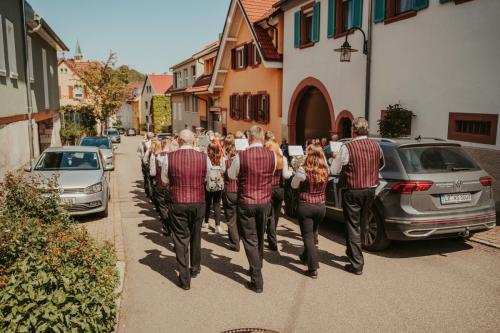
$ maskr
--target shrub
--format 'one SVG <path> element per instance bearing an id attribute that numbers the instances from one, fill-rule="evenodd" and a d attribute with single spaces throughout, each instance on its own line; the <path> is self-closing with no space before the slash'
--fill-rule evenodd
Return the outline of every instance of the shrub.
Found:
<path id="1" fill-rule="evenodd" d="M 64 125 L 65 126 L 60 129 L 60 133 L 61 141 L 65 144 L 72 144 L 72 145 L 76 144 L 77 139 L 79 139 L 84 133 L 83 129 L 82 128 L 79 124 L 73 122 L 69 122 Z"/>
<path id="2" fill-rule="evenodd" d="M 114 291 L 118 283 L 118 277 L 115 267 L 116 259 L 111 245 L 98 246 L 89 236 L 86 230 L 77 226 L 64 210 L 60 208 L 58 194 L 54 187 L 55 182 L 41 182 L 16 175 L 8 174 L 0 188 L 0 332 L 111 332 L 115 323 L 116 311 L 116 295 Z"/>
<path id="3" fill-rule="evenodd" d="M 379 132 L 382 137 L 396 138 L 398 137 L 411 135 L 411 119 L 416 115 L 411 111 L 406 109 L 400 104 L 395 104 L 393 105 L 389 105 L 386 110 L 382 111 L 382 117 L 378 122 L 379 128 Z"/>

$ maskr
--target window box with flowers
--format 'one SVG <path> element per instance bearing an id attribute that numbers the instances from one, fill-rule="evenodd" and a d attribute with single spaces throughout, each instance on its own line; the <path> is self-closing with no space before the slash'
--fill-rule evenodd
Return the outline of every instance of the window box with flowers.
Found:
<path id="1" fill-rule="evenodd" d="M 386 110 L 382 110 L 380 119 L 378 122 L 379 128 L 379 132 L 382 137 L 394 138 L 401 137 L 407 137 L 411 136 L 411 124 L 412 118 L 416 116 L 413 112 L 405 108 L 401 104 L 397 103 L 399 104 L 389 105 Z"/>

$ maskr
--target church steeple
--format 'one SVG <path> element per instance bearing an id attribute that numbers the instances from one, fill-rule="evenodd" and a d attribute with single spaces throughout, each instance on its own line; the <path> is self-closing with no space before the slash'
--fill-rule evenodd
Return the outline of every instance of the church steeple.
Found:
<path id="1" fill-rule="evenodd" d="M 83 55 L 81 51 L 80 45 L 78 40 L 77 39 L 75 50 L 74 58 L 75 60 L 80 61 L 83 59 Z"/>

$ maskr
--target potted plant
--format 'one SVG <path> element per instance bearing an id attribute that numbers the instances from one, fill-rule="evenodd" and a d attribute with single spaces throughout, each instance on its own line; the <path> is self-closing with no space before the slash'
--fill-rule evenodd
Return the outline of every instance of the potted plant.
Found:
<path id="1" fill-rule="evenodd" d="M 378 122 L 379 132 L 382 137 L 394 138 L 399 137 L 406 137 L 411 135 L 411 123 L 412 117 L 416 116 L 412 111 L 405 108 L 400 104 L 398 103 L 393 105 L 388 105 L 387 110 L 382 110 L 381 114 L 381 118 Z"/>

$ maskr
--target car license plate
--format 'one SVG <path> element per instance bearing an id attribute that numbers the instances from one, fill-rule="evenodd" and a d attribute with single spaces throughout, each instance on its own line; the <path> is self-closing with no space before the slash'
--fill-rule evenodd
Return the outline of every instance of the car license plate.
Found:
<path id="1" fill-rule="evenodd" d="M 472 201 L 472 198 L 471 193 L 456 193 L 454 194 L 442 194 L 440 198 L 441 198 L 441 204 L 444 205 L 451 204 L 468 202 Z"/>
<path id="2" fill-rule="evenodd" d="M 69 206 L 75 204 L 76 201 L 75 198 L 61 198 L 61 201 L 62 205 L 67 206 Z"/>

